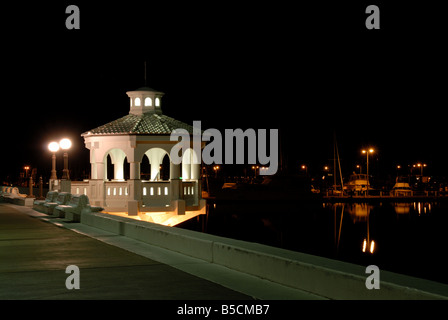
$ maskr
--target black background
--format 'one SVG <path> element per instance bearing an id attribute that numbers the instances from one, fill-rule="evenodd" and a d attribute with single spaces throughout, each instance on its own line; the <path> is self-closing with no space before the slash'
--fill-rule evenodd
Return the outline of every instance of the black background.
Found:
<path id="1" fill-rule="evenodd" d="M 296 169 L 305 162 L 314 174 L 333 157 L 333 132 L 336 132 L 344 171 L 347 176 L 362 159 L 360 149 L 372 145 L 377 151 L 374 159 L 384 175 L 395 173 L 396 164 L 407 165 L 420 161 L 428 164 L 426 174 L 447 175 L 446 154 L 446 30 L 442 8 L 435 2 L 374 2 L 356 1 L 340 3 L 329 2 L 297 3 L 289 1 L 272 1 L 154 2 L 76 2 L 59 1 L 53 3 L 23 2 L 2 6 L 2 93 L 1 138 L 2 154 L 0 177 L 17 176 L 25 164 L 38 169 L 38 174 L 49 175 L 51 161 L 47 146 L 50 141 L 66 136 L 72 138 L 74 145 L 70 152 L 70 166 L 73 171 L 89 170 L 89 157 L 80 134 L 129 113 L 129 102 L 126 92 L 144 85 L 144 61 L 147 61 L 148 85 L 166 93 L 162 101 L 163 113 L 190 124 L 195 120 L 202 120 L 202 129 L 253 128 L 279 129 L 286 161 L 290 169 Z M 65 8 L 71 4 L 79 5 L 80 13 L 80 30 L 67 30 Z M 366 30 L 366 6 L 376 4 L 380 9 L 380 30 Z"/>

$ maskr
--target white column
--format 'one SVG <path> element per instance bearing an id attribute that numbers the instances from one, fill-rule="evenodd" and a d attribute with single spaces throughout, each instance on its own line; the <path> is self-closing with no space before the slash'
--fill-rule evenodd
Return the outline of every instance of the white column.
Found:
<path id="1" fill-rule="evenodd" d="M 191 178 L 191 164 L 187 163 L 182 163 L 182 176 L 183 180 L 190 180 Z"/>
<path id="2" fill-rule="evenodd" d="M 201 164 L 191 164 L 191 179 L 196 180 L 200 180 L 201 176 Z"/>
<path id="3" fill-rule="evenodd" d="M 91 162 L 91 179 L 97 179 L 97 165 L 94 161 L 92 164 Z"/>
<path id="4" fill-rule="evenodd" d="M 103 180 L 105 180 L 107 176 L 106 175 L 106 167 L 104 163 L 105 162 L 96 162 L 96 172 L 97 174 L 96 179 Z"/>
<path id="5" fill-rule="evenodd" d="M 130 162 L 130 179 L 133 180 L 140 180 L 140 162 Z"/>
<path id="6" fill-rule="evenodd" d="M 180 164 L 176 165 L 177 164 L 170 163 L 170 179 L 179 179 L 180 175 Z"/>
<path id="7" fill-rule="evenodd" d="M 170 190 L 171 200 L 176 200 L 180 198 L 180 194 L 181 182 L 179 179 L 180 175 L 180 165 L 175 165 L 177 164 L 170 163 Z"/>

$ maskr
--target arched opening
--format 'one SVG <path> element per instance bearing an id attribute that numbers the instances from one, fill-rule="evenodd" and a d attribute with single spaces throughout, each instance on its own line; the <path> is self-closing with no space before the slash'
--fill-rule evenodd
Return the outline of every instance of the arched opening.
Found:
<path id="1" fill-rule="evenodd" d="M 150 97 L 146 97 L 144 101 L 144 106 L 152 106 L 152 99 Z"/>
<path id="2" fill-rule="evenodd" d="M 124 180 L 126 180 L 130 179 L 130 164 L 127 159 L 127 157 L 125 157 L 123 165 L 123 176 Z"/>
<path id="3" fill-rule="evenodd" d="M 105 171 L 106 169 L 105 176 L 106 180 L 108 180 L 110 181 L 114 179 L 114 166 L 112 162 L 111 157 L 108 153 L 107 155 L 106 158 L 106 162 Z"/>
<path id="4" fill-rule="evenodd" d="M 134 102 L 136 103 L 134 103 L 136 107 L 137 106 L 141 106 L 141 102 L 140 98 L 137 97 L 137 99 L 136 97 Z"/>
<path id="5" fill-rule="evenodd" d="M 148 158 L 145 153 L 142 159 L 141 163 L 140 164 L 140 179 L 143 180 L 150 180 L 151 174 L 151 165 Z"/>
<path id="6" fill-rule="evenodd" d="M 123 150 L 114 148 L 110 150 L 105 154 L 104 159 L 104 165 L 105 163 L 104 170 L 105 170 L 104 175 L 105 179 L 109 180 L 124 181 L 125 179 L 125 172 L 127 172 L 126 177 L 129 178 L 130 172 L 130 166 L 128 162 L 125 162 L 126 156 Z"/>
<path id="7" fill-rule="evenodd" d="M 145 155 L 142 160 L 141 166 L 141 170 L 142 174 L 145 174 L 145 178 L 152 181 L 159 180 L 169 180 L 170 174 L 170 160 L 169 155 L 167 151 L 161 148 L 151 148 L 145 152 Z M 146 158 L 149 162 L 149 167 L 146 162 Z"/>
<path id="8" fill-rule="evenodd" d="M 165 181 L 169 180 L 170 176 L 170 159 L 168 154 L 165 154 L 165 155 L 163 158 L 160 171 L 160 176 L 161 180 L 165 180 Z"/>

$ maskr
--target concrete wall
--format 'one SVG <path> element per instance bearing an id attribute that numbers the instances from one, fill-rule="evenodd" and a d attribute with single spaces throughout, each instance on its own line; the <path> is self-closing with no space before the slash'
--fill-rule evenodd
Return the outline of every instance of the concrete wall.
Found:
<path id="1" fill-rule="evenodd" d="M 151 223 L 100 213 L 82 214 L 81 222 L 88 225 L 197 258 L 266 279 L 271 281 L 333 299 L 448 299 L 448 286 L 433 282 L 384 271 L 380 271 L 380 290 L 368 290 L 365 285 L 366 278 L 370 275 L 365 273 L 366 266 L 361 266 L 329 259 L 253 243 L 231 239 L 173 227 L 167 227 Z"/>

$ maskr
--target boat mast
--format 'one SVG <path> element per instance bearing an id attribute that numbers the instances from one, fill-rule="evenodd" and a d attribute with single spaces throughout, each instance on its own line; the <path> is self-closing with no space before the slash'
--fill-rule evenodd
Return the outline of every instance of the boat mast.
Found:
<path id="1" fill-rule="evenodd" d="M 338 164 L 339 168 L 339 172 L 341 184 L 341 195 L 343 191 L 343 182 L 342 173 L 339 155 L 337 144 L 336 135 L 335 130 L 334 132 L 334 158 L 333 156 L 334 163 L 334 167 L 333 165 L 334 171 L 334 189 L 336 190 L 337 179 L 336 162 L 336 154 L 337 156 Z"/>
<path id="2" fill-rule="evenodd" d="M 333 175 L 334 177 L 334 190 L 336 190 L 336 178 L 337 180 L 336 175 L 336 135 L 334 131 L 334 157 L 333 155 L 334 165 L 333 164 L 334 171 Z"/>
<path id="3" fill-rule="evenodd" d="M 341 182 L 341 193 L 343 190 L 343 182 L 342 173 L 340 161 L 338 149 L 337 144 L 336 145 L 336 150 L 338 159 L 339 171 Z"/>

